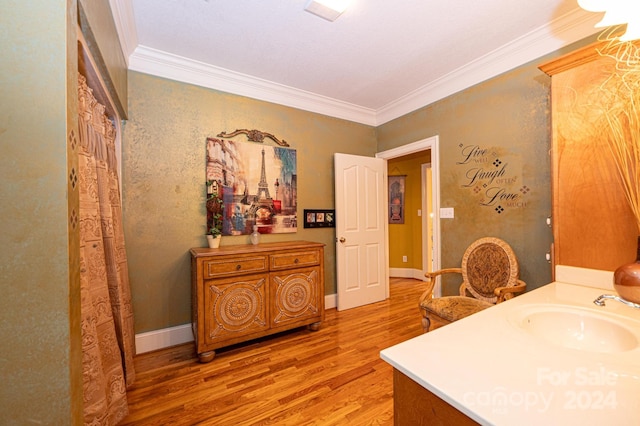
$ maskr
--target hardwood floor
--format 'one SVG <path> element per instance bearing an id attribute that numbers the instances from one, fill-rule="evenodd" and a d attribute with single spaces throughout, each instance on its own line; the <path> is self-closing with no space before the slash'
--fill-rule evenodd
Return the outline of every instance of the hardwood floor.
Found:
<path id="1" fill-rule="evenodd" d="M 379 358 L 380 350 L 422 334 L 418 300 L 425 286 L 418 280 L 391 278 L 389 300 L 346 311 L 327 310 L 325 319 L 319 331 L 313 332 L 303 328 L 219 350 L 214 360 L 207 364 L 198 363 L 192 343 L 136 356 L 137 381 L 128 394 L 130 413 L 121 424 L 126 425 L 350 425 L 393 425 L 393 371 L 391 366 Z"/>

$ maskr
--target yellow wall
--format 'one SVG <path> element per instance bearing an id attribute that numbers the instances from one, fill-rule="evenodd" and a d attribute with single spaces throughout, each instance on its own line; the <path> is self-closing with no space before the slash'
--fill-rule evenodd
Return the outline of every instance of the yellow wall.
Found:
<path id="1" fill-rule="evenodd" d="M 422 270 L 422 217 L 418 215 L 418 210 L 422 210 L 422 186 L 421 165 L 430 162 L 430 151 L 425 151 L 393 159 L 388 161 L 388 172 L 389 176 L 398 175 L 406 175 L 405 182 L 406 195 L 405 200 L 405 219 L 404 224 L 389 224 L 389 268 L 409 268 Z M 407 262 L 403 263 L 402 256 L 407 255 Z"/>
<path id="2" fill-rule="evenodd" d="M 2 84 L 0 95 L 0 177 L 2 192 L 0 207 L 0 245 L 2 292 L 0 299 L 0 379 L 0 424 L 50 424 L 63 425 L 80 424 L 82 404 L 82 369 L 79 318 L 79 280 L 77 226 L 70 225 L 70 210 L 77 207 L 77 194 L 68 191 L 68 138 L 77 128 L 77 91 L 76 4 L 70 0 L 53 0 L 45 2 L 4 1 L 0 15 L 0 80 Z"/>
<path id="3" fill-rule="evenodd" d="M 124 222 L 137 333 L 191 322 L 189 248 L 206 246 L 205 233 L 206 224 L 204 204 L 205 190 L 205 139 L 220 133 L 246 128 L 268 132 L 288 142 L 297 152 L 298 188 L 298 215 L 305 209 L 334 208 L 333 157 L 334 152 L 371 156 L 376 152 L 375 132 L 373 127 L 181 83 L 134 72 L 129 72 L 129 121 L 125 124 L 123 147 L 123 194 Z M 300 222 L 297 233 L 262 235 L 261 241 L 310 240 L 325 243 L 325 294 L 335 293 L 335 233 L 333 228 L 304 230 Z M 222 245 L 249 243 L 249 236 L 223 237 Z"/>

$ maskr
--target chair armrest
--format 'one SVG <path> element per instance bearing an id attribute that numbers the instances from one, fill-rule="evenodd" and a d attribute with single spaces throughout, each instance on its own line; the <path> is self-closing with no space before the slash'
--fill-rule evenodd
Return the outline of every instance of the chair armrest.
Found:
<path id="1" fill-rule="evenodd" d="M 462 268 L 447 268 L 436 271 L 432 272 L 426 272 L 425 276 L 427 279 L 427 287 L 425 291 L 419 299 L 419 304 L 424 300 L 432 297 L 432 293 L 436 282 L 435 279 L 438 276 L 448 273 L 462 273 Z"/>
<path id="2" fill-rule="evenodd" d="M 494 292 L 497 297 L 497 302 L 495 303 L 500 303 L 513 297 L 518 294 L 523 293 L 526 289 L 526 283 L 520 280 L 517 280 L 517 285 L 510 287 L 499 287 L 494 290 Z"/>
<path id="3" fill-rule="evenodd" d="M 431 298 L 432 296 L 433 289 L 435 284 L 435 281 L 427 281 L 427 287 L 426 289 L 420 297 L 419 300 L 418 305 L 421 306 L 423 301 Z"/>
<path id="4" fill-rule="evenodd" d="M 425 277 L 427 277 L 428 281 L 440 275 L 442 275 L 448 273 L 462 273 L 462 269 L 460 268 L 445 268 L 447 269 L 442 269 L 437 271 L 431 272 L 427 272 L 425 273 Z"/>

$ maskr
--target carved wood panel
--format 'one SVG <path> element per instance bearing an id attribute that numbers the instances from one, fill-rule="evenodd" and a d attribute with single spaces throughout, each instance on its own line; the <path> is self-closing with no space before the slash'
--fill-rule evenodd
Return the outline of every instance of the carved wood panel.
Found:
<path id="1" fill-rule="evenodd" d="M 206 324 L 205 337 L 208 342 L 212 342 L 235 338 L 268 329 L 268 274 L 250 275 L 240 279 L 234 278 L 206 282 L 207 293 L 205 300 Z"/>
<path id="2" fill-rule="evenodd" d="M 305 269 L 299 269 L 290 273 L 284 272 L 276 274 L 271 274 L 273 297 L 271 321 L 274 328 L 288 323 L 300 321 L 310 317 L 317 316 L 320 311 L 319 288 L 319 278 L 320 276 L 319 267 Z"/>

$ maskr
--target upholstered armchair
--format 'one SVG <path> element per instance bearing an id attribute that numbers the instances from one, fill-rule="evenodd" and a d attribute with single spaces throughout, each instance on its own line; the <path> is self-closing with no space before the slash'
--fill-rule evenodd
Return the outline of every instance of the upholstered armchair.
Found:
<path id="1" fill-rule="evenodd" d="M 449 268 L 426 273 L 427 281 L 427 288 L 420 299 L 419 305 L 423 317 L 422 322 L 424 331 L 428 332 L 432 324 L 439 326 L 453 322 L 468 316 L 511 298 L 525 291 L 527 285 L 519 279 L 519 266 L 515 255 L 511 247 L 504 241 L 498 238 L 486 237 L 473 242 L 465 251 L 460 268 Z M 463 280 L 459 290 L 459 296 L 449 296 L 434 298 L 433 291 L 437 277 L 449 273 L 461 274 Z"/>

